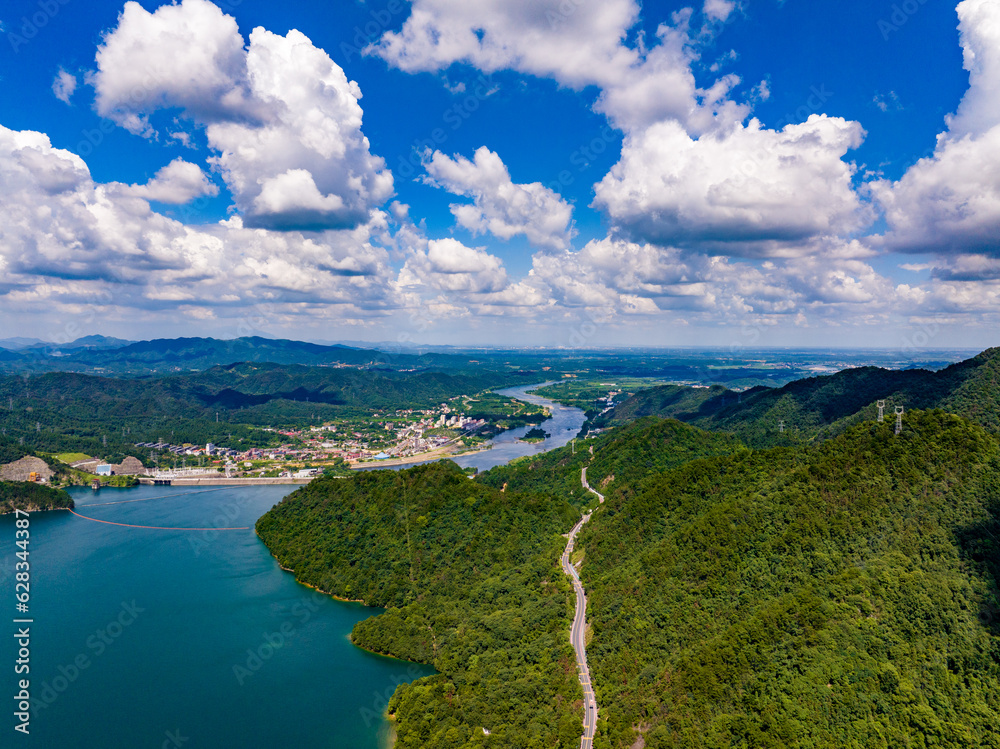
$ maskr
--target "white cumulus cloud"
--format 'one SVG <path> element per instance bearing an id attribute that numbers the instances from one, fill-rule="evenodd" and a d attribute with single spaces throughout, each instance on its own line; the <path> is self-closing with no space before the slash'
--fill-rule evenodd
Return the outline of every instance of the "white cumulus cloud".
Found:
<path id="1" fill-rule="evenodd" d="M 487 72 L 515 69 L 541 77 L 552 77 L 565 85 L 579 87 L 619 75 L 632 63 L 634 56 L 622 46 L 622 40 L 638 18 L 639 7 L 634 0 L 609 0 L 600 3 L 566 0 L 414 0 L 410 15 L 399 32 L 387 32 L 372 49 L 385 59 L 406 72 L 442 70 L 457 62 L 465 62 Z"/>
<path id="2" fill-rule="evenodd" d="M 218 188 L 197 165 L 178 158 L 158 171 L 150 181 L 143 185 L 133 185 L 123 190 L 125 194 L 171 205 L 182 205 L 202 196 L 214 196 L 218 194 Z"/>
<path id="3" fill-rule="evenodd" d="M 699 57 L 689 29 L 691 9 L 679 11 L 656 31 L 657 44 L 628 46 L 626 39 L 639 19 L 639 5 L 633 0 L 609 0 L 602 2 L 568 0 L 414 0 L 411 14 L 398 32 L 387 32 L 369 50 L 400 69 L 409 72 L 444 70 L 456 63 L 466 63 L 488 73 L 508 69 L 555 80 L 575 90 L 594 85 L 603 91 L 596 108 L 622 129 L 632 130 L 668 116 L 684 121 L 694 130 L 703 131 L 719 119 L 743 118 L 748 110 L 723 100 L 718 84 L 703 90 L 697 86 L 690 64 Z M 727 0 L 709 0 L 705 15 L 713 24 L 729 14 Z M 737 79 L 732 76 L 720 84 L 728 92 Z"/>
<path id="4" fill-rule="evenodd" d="M 451 209 L 459 225 L 475 233 L 489 233 L 503 240 L 522 233 L 535 246 L 559 249 L 567 247 L 574 234 L 572 227 L 572 207 L 555 192 L 539 183 L 515 184 L 500 156 L 483 146 L 476 151 L 472 160 L 459 156 L 452 158 L 438 151 L 430 154 L 425 163 L 428 176 L 426 181 L 443 188 L 454 194 L 474 198 L 474 204 L 452 204 Z"/>
<path id="5" fill-rule="evenodd" d="M 725 22 L 731 14 L 737 8 L 737 3 L 732 0 L 705 0 L 703 7 L 703 11 L 706 16 L 713 21 Z"/>
<path id="6" fill-rule="evenodd" d="M 860 125 L 837 118 L 813 115 L 805 123 L 789 125 L 780 131 L 764 129 L 757 120 L 693 139 L 677 121 L 664 121 L 626 139 L 620 160 L 596 187 L 595 206 L 605 211 L 619 229 L 642 241 L 700 247 L 725 254 L 750 255 L 780 254 L 817 236 L 845 234 L 863 227 L 871 218 L 852 187 L 854 168 L 841 157 L 860 145 L 865 134 Z"/>
<path id="7" fill-rule="evenodd" d="M 97 111 L 138 135 L 158 137 L 150 117 L 160 109 L 181 109 L 183 116 L 204 127 L 209 147 L 217 152 L 212 161 L 219 169 L 247 226 L 283 230 L 348 228 L 366 223 L 372 211 L 393 195 L 393 178 L 381 158 L 373 155 L 362 129 L 361 90 L 328 55 L 295 29 L 283 37 L 259 27 L 252 32 L 246 45 L 234 19 L 206 0 L 184 0 L 149 13 L 136 3 L 127 3 L 116 28 L 106 35 L 97 55 L 97 70 L 91 79 L 97 93 Z"/>
<path id="8" fill-rule="evenodd" d="M 77 80 L 74 75 L 61 68 L 53 80 L 52 90 L 57 99 L 69 105 L 77 86 Z"/>
<path id="9" fill-rule="evenodd" d="M 884 211 L 890 230 L 882 240 L 888 248 L 903 252 L 976 253 L 1000 255 L 1000 4 L 993 0 L 965 0 L 957 6 L 965 64 L 970 74 L 970 86 L 955 115 L 947 118 L 948 130 L 939 135 L 933 156 L 919 160 L 896 183 L 885 180 L 871 184 L 871 192 Z"/>
<path id="10" fill-rule="evenodd" d="M 53 147 L 45 134 L 29 131 L 14 131 L 0 126 L 0 214 L 0 263 L 4 269 L 3 307 L 40 305 L 50 311 L 54 304 L 77 304 L 96 299 L 108 305 L 141 310 L 187 307 L 191 309 L 238 308 L 256 303 L 331 305 L 340 309 L 376 311 L 398 307 L 399 301 L 387 252 L 370 241 L 382 228 L 385 219 L 377 212 L 371 223 L 348 230 L 311 233 L 271 231 L 246 227 L 239 217 L 214 225 L 191 227 L 152 211 L 147 199 L 182 198 L 194 188 L 205 189 L 188 165 L 177 161 L 164 168 L 147 186 L 95 183 L 85 162 L 77 155 Z"/>
<path id="11" fill-rule="evenodd" d="M 503 291 L 508 285 L 507 274 L 500 259 L 488 253 L 482 248 L 470 248 L 451 238 L 427 241 L 426 251 L 416 251 L 412 253 L 400 273 L 400 284 L 405 287 L 425 287 L 435 290 L 475 295 Z"/>

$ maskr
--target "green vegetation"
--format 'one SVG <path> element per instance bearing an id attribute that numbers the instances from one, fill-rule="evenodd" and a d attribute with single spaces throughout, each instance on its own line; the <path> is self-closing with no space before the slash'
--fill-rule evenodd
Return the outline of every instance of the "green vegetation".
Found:
<path id="1" fill-rule="evenodd" d="M 591 441 L 594 445 L 594 457 L 588 468 L 588 482 L 604 494 L 608 490 L 635 491 L 647 480 L 665 471 L 676 468 L 696 459 L 729 454 L 747 450 L 740 441 L 728 434 L 712 433 L 676 421 L 647 417 Z"/>
<path id="2" fill-rule="evenodd" d="M 74 508 L 74 503 L 71 497 L 64 491 L 40 484 L 29 482 L 10 482 L 0 481 L 0 515 L 11 513 L 18 509 L 30 512 L 48 510 Z"/>
<path id="3" fill-rule="evenodd" d="M 570 503 L 578 507 L 589 505 L 594 497 L 582 487 L 580 479 L 581 469 L 588 463 L 590 456 L 583 441 L 578 439 L 576 446 L 568 446 L 547 452 L 517 459 L 505 465 L 495 467 L 478 475 L 475 481 L 505 492 L 541 492 Z"/>
<path id="4" fill-rule="evenodd" d="M 596 436 L 471 477 L 447 461 L 403 471 L 350 472 L 342 461 L 259 519 L 256 530 L 278 560 L 301 581 L 337 596 L 387 609 L 354 627 L 353 642 L 372 651 L 433 664 L 439 674 L 400 687 L 388 705 L 398 728 L 397 749 L 480 747 L 578 747 L 582 697 L 567 636 L 573 609 L 570 586 L 558 567 L 564 533 L 596 498 L 581 487 L 581 470 L 606 498 L 577 540 L 593 633 L 588 652 L 601 712 L 597 749 L 907 747 L 1000 747 L 1000 524 L 1000 349 L 939 371 L 864 368 L 746 392 L 672 385 L 640 391 L 603 416 L 611 386 L 630 392 L 620 378 L 557 383 L 560 400 L 589 400 Z M 484 392 L 508 375 L 364 372 L 252 364 L 145 382 L 63 380 L 0 381 L 21 399 L 6 423 L 27 444 L 0 440 L 0 454 L 19 456 L 48 433 L 33 426 L 46 413 L 82 430 L 123 418 L 136 429 L 189 424 L 228 432 L 248 441 L 276 439 L 258 426 L 358 418 L 383 408 L 385 422 L 419 418 L 402 412 L 448 404 L 454 413 L 511 425 L 541 422 L 541 410 Z M 903 434 L 894 436 L 892 410 L 907 407 Z M 873 423 L 878 399 L 888 400 L 887 424 Z M 505 382 L 528 381 L 539 374 L 513 370 Z"/>
<path id="5" fill-rule="evenodd" d="M 892 420 L 895 406 L 925 410 L 939 408 L 961 415 L 993 432 L 1000 432 L 1000 352 L 1000 348 L 988 350 L 973 358 L 934 372 L 920 369 L 898 371 L 869 367 L 848 370 L 832 375 L 795 381 L 779 389 L 757 388 L 741 393 L 732 392 L 718 386 L 706 390 L 667 386 L 641 392 L 593 423 L 597 427 L 620 425 L 645 415 L 671 417 L 710 429 L 734 432 L 750 446 L 764 447 L 805 442 L 832 437 L 855 424 L 876 418 L 878 400 L 887 400 L 887 419 Z M 785 422 L 785 433 L 780 432 L 780 422 Z"/>
<path id="6" fill-rule="evenodd" d="M 695 421 L 725 404 L 726 395 L 735 400 L 739 397 L 730 393 L 724 387 L 716 385 L 709 388 L 674 385 L 664 385 L 639 392 L 618 405 L 606 415 L 595 419 L 592 426 L 599 428 L 604 428 L 623 425 L 647 416 L 678 419 L 684 421 Z"/>
<path id="7" fill-rule="evenodd" d="M 0 412 L 0 424 L 9 438 L 23 439 L 26 450 L 52 453 L 83 452 L 116 462 L 135 452 L 135 443 L 165 441 L 173 443 L 214 444 L 230 447 L 265 447 L 280 444 L 285 438 L 262 427 L 294 428 L 347 417 L 368 417 L 375 409 L 428 409 L 458 394 L 479 392 L 497 386 L 528 383 L 538 375 L 519 373 L 362 372 L 358 370 L 264 364 L 242 364 L 215 368 L 198 374 L 148 379 L 113 379 L 68 373 L 54 373 L 33 377 L 0 377 L 0 402 L 9 406 Z M 138 457 L 149 463 L 148 453 Z"/>
<path id="8" fill-rule="evenodd" d="M 75 452 L 77 453 L 62 453 L 54 456 L 59 462 L 69 465 L 73 463 L 86 460 L 91 457 L 84 453 Z"/>
<path id="9" fill-rule="evenodd" d="M 231 340 L 200 338 L 163 339 L 137 342 L 107 340 L 100 342 L 113 345 L 63 346 L 52 345 L 12 352 L 0 350 L 0 369 L 38 372 L 55 371 L 69 371 L 119 375 L 147 375 L 151 373 L 168 374 L 204 370 L 217 366 L 241 362 L 266 362 L 315 366 L 337 365 L 368 369 L 392 367 L 411 368 L 432 366 L 454 368 L 469 367 L 467 358 L 435 354 L 419 355 L 408 352 L 387 353 L 338 345 L 328 346 L 288 340 L 245 337 Z M 61 349 L 61 356 L 51 356 L 53 352 Z"/>
<path id="10" fill-rule="evenodd" d="M 349 463 L 342 458 L 337 457 L 331 464 L 324 466 L 323 471 L 323 476 L 347 476 L 352 474 L 352 470 Z"/>
<path id="11" fill-rule="evenodd" d="M 894 437 L 891 424 L 861 423 L 817 447 L 781 448 L 699 460 L 640 482 L 641 491 L 612 494 L 581 533 L 580 545 L 587 555 L 581 573 L 589 593 L 593 638 L 589 651 L 602 719 L 597 747 L 1000 747 L 1000 601 L 996 588 L 1000 565 L 1000 528 L 994 514 L 1000 505 L 1000 454 L 996 437 L 960 418 L 940 411 L 908 413 L 904 434 Z"/>
<path id="12" fill-rule="evenodd" d="M 521 439 L 521 441 L 529 443 L 539 443 L 551 436 L 542 429 L 537 427 L 528 431 Z"/>
<path id="13" fill-rule="evenodd" d="M 0 465 L 2 465 L 13 462 L 29 454 L 20 444 L 12 440 L 0 436 Z"/>
<path id="14" fill-rule="evenodd" d="M 533 393 L 566 405 L 579 408 L 590 416 L 595 416 L 609 406 L 608 396 L 612 398 L 611 403 L 619 403 L 639 391 L 663 384 L 661 379 L 626 377 L 620 377 L 610 380 L 597 380 L 572 378 L 532 391 Z"/>
<path id="15" fill-rule="evenodd" d="M 108 477 L 101 477 L 101 486 L 113 488 L 132 488 L 140 485 L 139 479 L 134 476 L 117 475 Z"/>
<path id="16" fill-rule="evenodd" d="M 476 480 L 488 486 L 519 492 L 545 492 L 578 506 L 588 506 L 596 503 L 596 497 L 581 486 L 581 469 L 588 466 L 588 482 L 604 494 L 608 486 L 622 489 L 658 472 L 679 466 L 693 459 L 725 454 L 744 449 L 741 443 L 730 435 L 709 433 L 685 424 L 653 418 L 646 418 L 622 428 L 608 432 L 595 439 L 577 440 L 571 445 L 538 455 L 528 456 L 494 468 L 479 475 Z"/>
<path id="17" fill-rule="evenodd" d="M 463 414 L 466 418 L 476 420 L 483 419 L 496 425 L 500 431 L 516 428 L 531 424 L 540 424 L 547 418 L 546 411 L 543 407 L 499 395 L 493 392 L 482 392 L 471 398 L 456 402 L 460 410 L 464 409 Z"/>
<path id="18" fill-rule="evenodd" d="M 443 462 L 399 472 L 372 471 L 344 479 L 320 479 L 286 498 L 258 521 L 257 532 L 283 566 L 294 570 L 297 579 L 338 596 L 388 608 L 383 614 L 357 624 L 352 635 L 354 642 L 369 650 L 433 664 L 440 674 L 398 687 L 389 708 L 397 720 L 397 749 L 432 749 L 436 747 L 515 747 L 526 749 L 579 746 L 582 698 L 567 634 L 573 612 L 569 585 L 557 565 L 566 532 L 578 515 L 566 503 L 544 494 L 504 493 L 470 480 L 455 464 Z"/>

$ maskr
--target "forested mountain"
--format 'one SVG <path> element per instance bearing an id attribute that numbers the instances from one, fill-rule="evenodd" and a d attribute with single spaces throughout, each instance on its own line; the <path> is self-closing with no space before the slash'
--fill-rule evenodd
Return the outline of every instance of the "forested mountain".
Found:
<path id="1" fill-rule="evenodd" d="M 591 439 L 487 471 L 470 482 L 451 464 L 320 481 L 292 495 L 259 521 L 257 530 L 279 560 L 303 581 L 337 594 L 390 608 L 355 627 L 354 642 L 376 651 L 433 663 L 441 674 L 400 688 L 389 707 L 398 721 L 400 747 L 578 747 L 581 707 L 567 640 L 570 614 L 567 585 L 556 567 L 565 532 L 594 498 L 580 486 L 580 472 L 606 496 L 576 543 L 593 635 L 587 650 L 601 714 L 596 749 L 691 747 L 1000 747 L 1000 476 L 1000 437 L 996 434 L 997 350 L 939 372 L 862 369 L 740 395 L 721 389 L 662 388 L 629 406 L 636 417 L 651 404 L 694 422 L 729 427 L 714 433 L 679 421 L 643 416 Z M 787 421 L 786 445 L 758 450 L 772 418 Z M 891 408 L 906 405 L 903 432 L 895 436 Z M 887 423 L 874 423 L 874 401 L 889 400 Z M 942 404 L 980 422 L 917 406 Z"/>
<path id="2" fill-rule="evenodd" d="M 52 452 L 72 451 L 100 452 L 106 435 L 111 443 L 111 452 L 124 451 L 133 443 L 163 439 L 198 443 L 219 442 L 230 433 L 248 445 L 267 442 L 268 436 L 251 426 L 299 426 L 338 416 L 367 413 L 374 409 L 428 408 L 456 395 L 535 381 L 537 373 L 468 372 L 364 372 L 354 369 L 253 364 L 239 364 L 192 374 L 148 379 L 117 379 L 70 373 L 0 377 L 0 424 L 8 437 L 24 438 L 27 448 Z"/>
<path id="3" fill-rule="evenodd" d="M 29 454 L 19 443 L 5 437 L 0 436 L 0 465 L 2 465 L 13 462 Z"/>
<path id="4" fill-rule="evenodd" d="M 601 429 L 626 425 L 638 419 L 650 416 L 690 421 L 710 415 L 723 406 L 727 395 L 731 398 L 739 398 L 723 386 L 697 387 L 669 384 L 642 390 L 615 406 L 611 411 L 594 419 L 591 426 Z M 767 392 L 768 388 L 762 387 L 748 392 Z"/>
<path id="5" fill-rule="evenodd" d="M 379 351 L 335 345 L 329 346 L 288 340 L 247 337 L 229 340 L 206 338 L 159 339 L 134 343 L 96 336 L 64 345 L 40 344 L 1 353 L 0 366 L 21 371 L 64 371 L 126 375 L 164 374 L 205 370 L 215 366 L 246 362 L 317 366 L 336 364 L 379 368 L 398 369 L 429 366 L 459 368 L 469 366 L 467 357 L 432 354 L 421 356 L 410 354 L 389 354 Z"/>
<path id="6" fill-rule="evenodd" d="M 641 492 L 611 495 L 583 531 L 580 543 L 587 555 L 581 572 L 590 597 L 591 666 L 604 721 L 598 747 L 1000 747 L 1000 600 L 996 589 L 1000 564 L 1000 456 L 996 437 L 960 418 L 941 412 L 913 412 L 898 438 L 890 424 L 856 426 L 817 447 L 783 448 L 698 460 L 644 481 Z"/>
<path id="7" fill-rule="evenodd" d="M 645 479 L 658 473 L 681 465 L 693 459 L 726 454 L 745 449 L 738 439 L 730 435 L 713 433 L 673 420 L 647 417 L 589 440 L 578 440 L 576 444 L 541 454 L 525 457 L 482 473 L 475 479 L 486 485 L 511 491 L 534 492 L 548 492 L 577 506 L 593 505 L 597 497 L 584 489 L 581 482 L 581 469 L 586 466 L 588 470 L 588 483 L 603 494 L 609 484 L 638 484 Z"/>
<path id="8" fill-rule="evenodd" d="M 579 746 L 581 697 L 567 635 L 572 615 L 569 587 L 557 565 L 564 541 L 559 535 L 574 523 L 576 514 L 567 503 L 543 494 L 504 493 L 469 480 L 453 463 L 439 463 L 400 472 L 376 471 L 341 479 L 321 479 L 290 495 L 257 522 L 257 532 L 282 565 L 293 570 L 298 580 L 340 596 L 387 608 L 385 613 L 357 624 L 351 637 L 360 647 L 432 664 L 441 674 L 399 687 L 389 706 L 396 719 L 398 749 L 424 749 L 485 746 L 531 748 Z"/>
<path id="9" fill-rule="evenodd" d="M 870 367 L 846 370 L 833 375 L 798 380 L 778 389 L 756 388 L 739 394 L 717 386 L 710 389 L 688 388 L 670 385 L 640 392 L 594 422 L 596 428 L 619 425 L 646 415 L 674 418 L 714 430 L 732 431 L 752 445 L 766 445 L 789 440 L 799 441 L 837 434 L 852 424 L 876 418 L 878 400 L 887 400 L 887 418 L 893 420 L 894 407 L 925 409 L 941 408 L 966 417 L 992 431 L 1000 431 L 1000 348 L 993 348 L 975 357 L 938 371 L 916 369 L 899 371 Z M 778 429 L 782 420 L 785 424 L 784 436 Z"/>

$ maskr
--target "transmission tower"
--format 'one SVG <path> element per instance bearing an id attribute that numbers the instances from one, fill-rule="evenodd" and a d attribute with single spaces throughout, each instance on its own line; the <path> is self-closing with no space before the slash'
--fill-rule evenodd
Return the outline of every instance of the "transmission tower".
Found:
<path id="1" fill-rule="evenodd" d="M 779 425 L 779 431 L 784 434 L 785 428 L 785 422 L 780 420 Z"/>
<path id="2" fill-rule="evenodd" d="M 880 400 L 877 402 L 878 410 L 878 422 L 883 424 L 884 420 L 884 412 L 886 404 L 886 400 Z"/>
<path id="3" fill-rule="evenodd" d="M 895 407 L 896 421 L 895 434 L 898 435 L 902 432 L 903 423 L 904 407 L 900 406 Z"/>

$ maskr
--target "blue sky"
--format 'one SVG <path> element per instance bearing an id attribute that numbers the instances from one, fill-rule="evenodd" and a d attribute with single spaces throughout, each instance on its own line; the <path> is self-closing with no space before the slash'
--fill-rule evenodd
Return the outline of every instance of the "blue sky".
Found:
<path id="1" fill-rule="evenodd" d="M 190 0 L 175 4 L 64 0 L 9 0 L 0 11 L 0 213 L 0 336 L 29 335 L 56 340 L 97 333 L 129 337 L 256 334 L 311 339 L 548 345 L 993 345 L 1000 292 L 1000 155 L 1000 0 L 877 2 L 814 0 L 702 0 L 698 2 L 441 0 L 285 3 Z"/>

